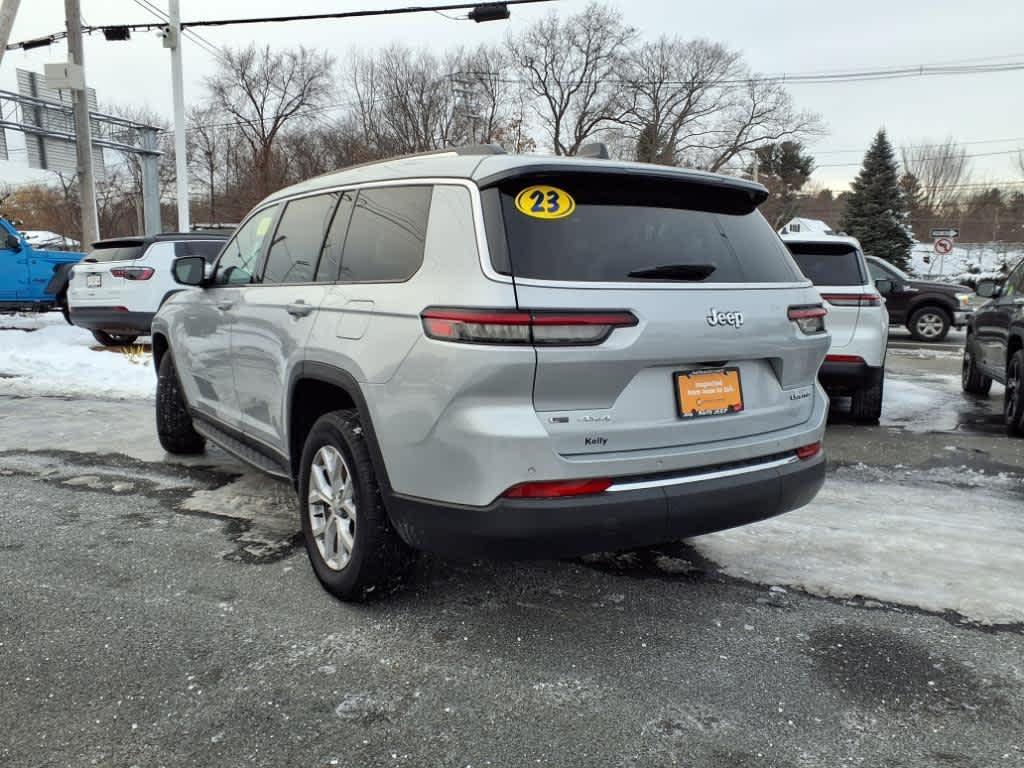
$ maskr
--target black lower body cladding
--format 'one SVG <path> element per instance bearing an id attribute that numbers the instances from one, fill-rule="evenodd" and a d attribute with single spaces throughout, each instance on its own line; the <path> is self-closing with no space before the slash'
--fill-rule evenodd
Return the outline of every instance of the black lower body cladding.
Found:
<path id="1" fill-rule="evenodd" d="M 453 506 L 397 495 L 391 496 L 387 507 L 391 518 L 402 539 L 415 548 L 451 556 L 526 559 L 575 556 L 592 552 L 624 550 L 713 532 L 769 518 L 808 504 L 824 483 L 826 461 L 821 452 L 812 458 L 740 474 L 685 483 L 572 498 L 538 500 L 500 499 L 486 507 Z"/>

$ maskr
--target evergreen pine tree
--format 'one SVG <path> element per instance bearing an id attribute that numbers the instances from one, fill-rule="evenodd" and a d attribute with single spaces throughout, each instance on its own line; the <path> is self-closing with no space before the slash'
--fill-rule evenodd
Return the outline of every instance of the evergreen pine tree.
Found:
<path id="1" fill-rule="evenodd" d="M 910 269 L 910 248 L 912 240 L 907 230 L 907 213 L 905 200 L 899 185 L 898 167 L 894 150 L 884 129 L 880 129 L 865 156 L 861 171 L 851 185 L 852 191 L 848 198 L 841 224 L 843 231 L 859 240 L 865 252 L 885 260 L 903 269 Z"/>

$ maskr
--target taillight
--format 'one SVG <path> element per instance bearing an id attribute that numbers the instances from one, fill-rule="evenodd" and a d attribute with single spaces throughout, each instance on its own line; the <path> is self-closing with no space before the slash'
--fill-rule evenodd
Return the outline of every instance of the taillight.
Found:
<path id="1" fill-rule="evenodd" d="M 155 270 L 150 267 L 125 267 L 121 268 L 113 268 L 109 271 L 113 277 L 120 277 L 129 280 L 147 280 L 151 278 Z"/>
<path id="2" fill-rule="evenodd" d="M 796 450 L 796 454 L 800 460 L 805 460 L 812 458 L 821 452 L 821 442 L 816 442 L 811 444 L 799 447 Z"/>
<path id="3" fill-rule="evenodd" d="M 848 307 L 860 307 L 881 306 L 881 297 L 874 294 L 831 294 L 821 294 L 822 299 L 835 306 Z"/>
<path id="4" fill-rule="evenodd" d="M 828 354 L 825 358 L 827 362 L 850 363 L 857 363 L 862 364 L 865 362 L 863 358 L 859 356 L 852 355 L 832 354 Z"/>
<path id="5" fill-rule="evenodd" d="M 507 498 L 555 498 L 598 494 L 603 492 L 612 485 L 612 479 L 585 479 L 583 480 L 545 481 L 523 483 L 512 487 L 502 495 Z"/>
<path id="6" fill-rule="evenodd" d="M 615 328 L 636 326 L 639 320 L 629 311 L 594 312 L 521 310 L 490 310 L 447 308 L 429 308 L 422 313 L 423 328 L 428 337 L 439 340 L 463 343 L 537 345 L 590 345 L 602 343 Z"/>
<path id="7" fill-rule="evenodd" d="M 820 305 L 806 305 L 804 306 L 791 306 L 788 310 L 788 316 L 789 320 L 795 322 L 800 330 L 807 335 L 811 335 L 825 332 L 824 319 L 827 313 L 826 309 Z"/>

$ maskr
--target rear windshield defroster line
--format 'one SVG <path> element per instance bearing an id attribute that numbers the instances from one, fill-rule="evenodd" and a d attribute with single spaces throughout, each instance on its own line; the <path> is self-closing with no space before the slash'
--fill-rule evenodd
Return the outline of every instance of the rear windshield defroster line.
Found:
<path id="1" fill-rule="evenodd" d="M 748 201 L 740 206 L 736 190 L 693 182 L 611 174 L 563 173 L 513 179 L 483 191 L 483 209 L 492 264 L 497 272 L 519 278 L 573 282 L 625 282 L 643 284 L 657 282 L 724 283 L 787 283 L 803 280 L 777 235 Z M 515 207 L 516 194 L 536 183 L 564 190 L 576 203 L 571 215 L 555 220 L 533 218 Z"/>

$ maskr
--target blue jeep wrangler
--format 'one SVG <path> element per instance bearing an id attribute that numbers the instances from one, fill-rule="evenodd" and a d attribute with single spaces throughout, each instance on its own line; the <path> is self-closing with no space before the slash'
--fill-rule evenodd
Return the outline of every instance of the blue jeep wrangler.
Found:
<path id="1" fill-rule="evenodd" d="M 11 311 L 48 311 L 59 307 L 68 320 L 66 292 L 71 267 L 84 257 L 85 253 L 41 250 L 34 249 L 7 220 L 0 218 L 0 312 Z"/>

